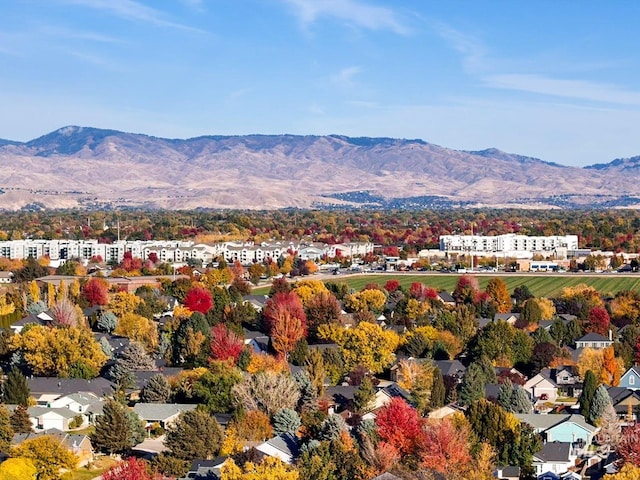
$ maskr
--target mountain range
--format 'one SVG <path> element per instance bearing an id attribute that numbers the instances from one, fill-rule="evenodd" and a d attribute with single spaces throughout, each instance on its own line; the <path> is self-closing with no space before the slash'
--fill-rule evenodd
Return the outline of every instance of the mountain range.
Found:
<path id="1" fill-rule="evenodd" d="M 27 142 L 0 140 L 0 209 L 43 208 L 151 208 L 182 209 L 205 208 L 267 209 L 288 208 L 448 208 L 457 207 L 600 208 L 640 206 L 640 156 L 582 168 L 565 166 L 499 150 L 463 151 L 446 148 L 415 139 L 298 135 L 205 136 L 187 139 L 168 139 L 91 127 L 68 126 Z"/>

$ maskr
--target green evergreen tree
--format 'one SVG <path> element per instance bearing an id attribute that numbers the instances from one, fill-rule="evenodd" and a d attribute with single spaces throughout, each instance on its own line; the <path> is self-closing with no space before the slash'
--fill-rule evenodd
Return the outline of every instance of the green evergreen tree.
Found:
<path id="1" fill-rule="evenodd" d="M 339 415 L 335 414 L 331 414 L 324 420 L 320 426 L 320 430 L 318 435 L 318 439 L 330 441 L 339 438 L 341 432 L 347 430 L 347 426 L 345 420 Z"/>
<path id="2" fill-rule="evenodd" d="M 106 452 L 110 454 L 126 452 L 132 447 L 130 429 L 130 423 L 124 406 L 114 400 L 107 400 L 103 408 L 103 414 L 97 417 L 95 423 L 95 430 L 90 436 L 93 446 L 98 450 Z"/>
<path id="3" fill-rule="evenodd" d="M 9 404 L 17 404 L 25 406 L 28 406 L 30 391 L 27 382 L 26 377 L 22 374 L 18 368 L 14 367 L 11 370 L 3 387 L 3 402 Z"/>
<path id="4" fill-rule="evenodd" d="M 532 412 L 533 407 L 528 394 L 526 390 L 522 386 L 518 385 L 514 385 L 513 390 L 511 401 L 511 407 L 510 411 L 514 413 L 523 414 L 528 414 Z"/>
<path id="5" fill-rule="evenodd" d="M 587 421 L 590 417 L 591 408 L 591 404 L 598 386 L 595 374 L 590 370 L 588 370 L 585 375 L 583 383 L 583 389 L 581 394 L 578 400 L 580 405 L 579 413 L 584 416 Z"/>
<path id="6" fill-rule="evenodd" d="M 190 461 L 196 458 L 212 458 L 218 454 L 223 436 L 222 429 L 216 420 L 206 412 L 199 410 L 186 411 L 181 413 L 176 421 L 168 430 L 166 435 L 165 444 L 173 456 L 177 458 Z"/>
<path id="7" fill-rule="evenodd" d="M 316 410 L 318 406 L 318 399 L 316 390 L 307 371 L 303 370 L 299 370 L 292 376 L 298 386 L 300 393 L 297 409 L 301 412 Z"/>
<path id="8" fill-rule="evenodd" d="M 441 372 L 437 367 L 434 370 L 433 382 L 431 390 L 430 401 L 430 409 L 436 409 L 441 407 L 445 405 L 446 390 L 443 377 Z"/>
<path id="9" fill-rule="evenodd" d="M 14 411 L 10 418 L 10 423 L 12 428 L 15 433 L 28 433 L 32 432 L 32 423 L 26 407 L 22 405 L 18 405 Z"/>
<path id="10" fill-rule="evenodd" d="M 274 432 L 279 435 L 285 433 L 296 433 L 301 425 L 301 421 L 300 417 L 296 411 L 288 408 L 285 408 L 278 411 L 273 417 L 272 421 Z"/>
<path id="11" fill-rule="evenodd" d="M 611 399 L 607 390 L 604 385 L 600 385 L 596 390 L 590 405 L 589 412 L 589 416 L 587 419 L 588 422 L 594 425 L 600 420 L 607 406 L 611 404 Z"/>
<path id="12" fill-rule="evenodd" d="M 353 402 L 355 411 L 364 414 L 370 410 L 372 402 L 375 397 L 375 389 L 369 376 L 365 376 L 354 393 L 354 398 Z"/>
<path id="13" fill-rule="evenodd" d="M 460 402 L 464 405 L 468 406 L 477 401 L 484 398 L 486 381 L 485 378 L 485 374 L 478 363 L 471 363 L 468 368 L 463 378 L 460 390 Z"/>
<path id="14" fill-rule="evenodd" d="M 510 379 L 506 379 L 501 385 L 498 392 L 497 403 L 503 408 L 508 411 L 510 411 L 514 391 L 513 384 Z"/>
<path id="15" fill-rule="evenodd" d="M 0 405 L 0 453 L 8 453 L 10 449 L 10 446 L 14 433 L 10 420 L 10 415 L 8 410 L 2 405 Z"/>
<path id="16" fill-rule="evenodd" d="M 140 392 L 140 401 L 147 403 L 165 403 L 169 400 L 171 393 L 171 389 L 168 381 L 164 375 L 160 374 L 154 374 Z"/>

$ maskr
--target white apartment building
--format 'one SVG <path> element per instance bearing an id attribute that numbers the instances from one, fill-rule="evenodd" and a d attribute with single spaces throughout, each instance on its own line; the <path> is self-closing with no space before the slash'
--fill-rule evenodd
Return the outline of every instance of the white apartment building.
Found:
<path id="1" fill-rule="evenodd" d="M 505 234 L 496 236 L 466 235 L 446 235 L 440 236 L 440 250 L 449 253 L 484 255 L 488 254 L 495 255 L 501 255 L 518 258 L 530 258 L 536 253 L 551 255 L 561 255 L 565 256 L 567 251 L 578 249 L 578 235 L 552 236 L 529 236 L 513 234 Z"/>

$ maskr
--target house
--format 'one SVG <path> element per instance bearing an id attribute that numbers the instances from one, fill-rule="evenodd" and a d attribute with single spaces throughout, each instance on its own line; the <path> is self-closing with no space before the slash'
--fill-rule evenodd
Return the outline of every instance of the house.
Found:
<path id="1" fill-rule="evenodd" d="M 574 466 L 577 458 L 577 454 L 572 447 L 571 443 L 565 442 L 548 442 L 542 446 L 541 450 L 533 455 L 533 460 L 532 465 L 539 480 L 546 479 L 545 475 L 550 474 L 560 475 L 566 473 L 570 467 Z M 549 480 L 555 479 L 552 475 L 548 477 Z"/>
<path id="2" fill-rule="evenodd" d="M 13 280 L 14 275 L 13 272 L 2 271 L 1 273 L 0 271 L 0 284 L 4 284 L 11 283 Z"/>
<path id="3" fill-rule="evenodd" d="M 28 324 L 45 325 L 50 325 L 53 321 L 53 314 L 48 310 L 36 314 L 32 314 L 25 317 L 10 325 L 11 330 L 15 333 L 19 333 L 23 330 L 24 326 Z"/>
<path id="4" fill-rule="evenodd" d="M 186 475 L 178 480 L 207 480 L 218 479 L 220 476 L 220 471 L 228 457 L 218 457 L 212 460 L 198 459 L 193 460 Z"/>
<path id="5" fill-rule="evenodd" d="M 329 386 L 325 388 L 325 392 L 323 398 L 323 400 L 327 402 L 329 414 L 342 412 L 346 410 L 352 410 L 353 407 L 354 395 L 358 388 L 359 387 L 348 385 L 341 385 L 337 386 Z"/>
<path id="6" fill-rule="evenodd" d="M 556 383 L 551 378 L 549 369 L 545 369 L 528 380 L 523 386 L 523 387 L 530 395 L 534 402 L 543 401 L 555 402 L 558 396 L 558 389 Z"/>
<path id="7" fill-rule="evenodd" d="M 27 381 L 30 391 L 32 397 L 34 397 L 38 405 L 47 405 L 51 402 L 63 396 L 79 392 L 89 392 L 101 398 L 107 396 L 111 396 L 115 391 L 115 384 L 101 376 L 91 380 L 66 378 L 48 377 L 28 377 Z"/>
<path id="8" fill-rule="evenodd" d="M 438 292 L 438 299 L 443 303 L 448 306 L 455 306 L 456 303 L 454 297 L 449 293 L 445 291 L 440 291 L 442 292 Z"/>
<path id="9" fill-rule="evenodd" d="M 83 419 L 83 424 L 86 423 L 86 418 L 83 416 L 67 408 L 53 408 L 38 406 L 28 407 L 27 411 L 34 428 L 37 431 L 45 431 L 53 429 L 56 429 L 60 431 L 68 431 L 70 428 L 69 424 L 73 421 L 74 417 L 80 415 Z"/>
<path id="10" fill-rule="evenodd" d="M 375 394 L 373 411 L 389 404 L 393 398 L 400 397 L 408 403 L 411 403 L 410 394 L 394 382 L 387 382 L 383 386 L 383 382 L 381 382 Z"/>
<path id="11" fill-rule="evenodd" d="M 614 343 L 611 337 L 611 331 L 609 338 L 597 333 L 592 332 L 585 335 L 576 341 L 576 349 L 584 348 L 603 349 L 609 347 Z"/>
<path id="12" fill-rule="evenodd" d="M 520 313 L 510 312 L 506 312 L 508 313 L 496 313 L 494 316 L 493 321 L 495 322 L 499 321 L 503 321 L 511 325 L 513 325 L 517 322 L 520 317 Z"/>
<path id="13" fill-rule="evenodd" d="M 466 371 L 466 367 L 458 360 L 439 360 L 434 362 L 436 367 L 439 369 L 443 377 L 449 376 L 457 379 L 461 382 L 464 375 Z"/>
<path id="14" fill-rule="evenodd" d="M 173 424 L 180 414 L 185 411 L 195 410 L 198 406 L 195 404 L 178 404 L 156 403 L 145 403 L 139 402 L 134 405 L 133 410 L 139 417 L 142 420 L 146 422 L 147 426 L 148 426 L 158 422 L 163 429 L 172 424 Z"/>
<path id="15" fill-rule="evenodd" d="M 622 376 L 618 385 L 619 387 L 631 390 L 636 390 L 640 389 L 640 367 L 634 365 L 625 372 Z"/>
<path id="16" fill-rule="evenodd" d="M 608 387 L 607 390 L 611 399 L 612 404 L 619 418 L 629 422 L 637 421 L 637 412 L 640 405 L 640 392 L 626 388 L 620 387 Z"/>
<path id="17" fill-rule="evenodd" d="M 257 446 L 256 449 L 266 455 L 277 458 L 290 465 L 293 461 L 299 454 L 299 442 L 297 436 L 291 433 L 284 433 L 268 440 Z"/>
<path id="18" fill-rule="evenodd" d="M 254 353 L 265 353 L 268 351 L 269 341 L 269 336 L 261 332 L 244 329 L 244 344 L 250 347 Z"/>
<path id="19" fill-rule="evenodd" d="M 80 392 L 63 396 L 49 403 L 47 406 L 51 408 L 66 408 L 77 414 L 81 414 L 90 425 L 94 423 L 97 416 L 102 414 L 104 403 L 102 399 L 93 393 L 87 392 Z"/>
<path id="20" fill-rule="evenodd" d="M 15 446 L 19 445 L 26 440 L 32 439 L 42 435 L 46 435 L 56 438 L 60 441 L 60 445 L 72 452 L 79 458 L 77 467 L 82 467 L 93 461 L 94 457 L 94 452 L 89 436 L 82 434 L 71 434 L 55 429 L 51 429 L 45 432 L 32 432 L 24 434 L 15 434 L 10 445 Z"/>
<path id="21" fill-rule="evenodd" d="M 242 298 L 243 303 L 248 303 L 258 312 L 263 310 L 268 299 L 269 299 L 268 295 L 247 295 Z"/>
<path id="22" fill-rule="evenodd" d="M 514 414 L 521 421 L 531 425 L 535 432 L 540 434 L 545 442 L 565 442 L 574 444 L 574 447 L 587 448 L 592 442 L 598 428 L 587 423 L 582 415 L 574 414 Z"/>
<path id="23" fill-rule="evenodd" d="M 520 472 L 520 467 L 516 466 L 498 466 L 494 472 L 493 476 L 499 480 L 519 480 L 521 471 Z"/>

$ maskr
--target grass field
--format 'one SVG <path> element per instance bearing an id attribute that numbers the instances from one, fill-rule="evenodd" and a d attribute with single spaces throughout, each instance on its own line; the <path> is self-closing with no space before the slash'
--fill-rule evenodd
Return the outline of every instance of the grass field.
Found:
<path id="1" fill-rule="evenodd" d="M 640 291 L 640 276 L 611 274 L 607 275 L 584 275 L 568 274 L 564 275 L 550 274 L 531 274 L 525 275 L 511 274 L 499 275 L 505 282 L 509 292 L 522 285 L 526 285 L 535 296 L 542 297 L 553 297 L 558 295 L 563 288 L 583 283 L 593 287 L 603 295 L 615 295 L 618 291 L 629 290 Z M 454 274 L 388 274 L 380 275 L 371 274 L 361 275 L 347 275 L 324 280 L 330 282 L 345 282 L 352 288 L 359 290 L 367 284 L 372 283 L 383 285 L 390 279 L 396 279 L 404 286 L 408 286 L 414 282 L 419 282 L 438 290 L 453 291 L 460 275 Z M 489 280 L 497 275 L 483 274 L 477 275 L 481 288 L 485 288 Z M 254 290 L 254 294 L 265 294 L 269 292 L 269 287 L 262 287 Z"/>

